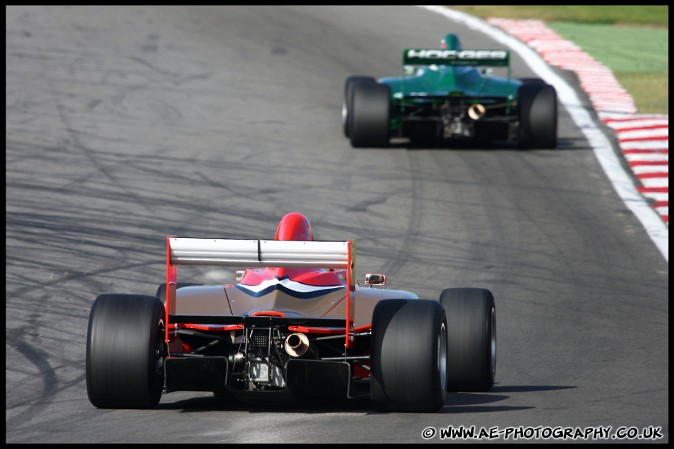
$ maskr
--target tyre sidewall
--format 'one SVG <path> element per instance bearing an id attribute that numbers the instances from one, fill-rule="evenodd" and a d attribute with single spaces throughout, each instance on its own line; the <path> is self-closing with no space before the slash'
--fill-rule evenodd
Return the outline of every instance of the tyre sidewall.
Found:
<path id="1" fill-rule="evenodd" d="M 415 412 L 435 412 L 443 406 L 446 393 L 442 387 L 444 382 L 438 369 L 438 357 L 439 333 L 442 325 L 447 326 L 444 311 L 437 301 L 416 299 L 414 300 L 385 300 L 378 303 L 373 312 L 372 335 L 372 360 L 371 385 L 374 404 L 376 409 Z"/>
<path id="2" fill-rule="evenodd" d="M 550 149 L 555 148 L 557 144 L 557 96 L 554 87 L 543 82 L 527 82 L 518 87 L 518 113 L 519 119 L 518 142 L 520 147 L 525 148 Z"/>
<path id="3" fill-rule="evenodd" d="M 496 356 L 496 330 L 495 303 L 493 294 L 488 289 L 474 288 L 453 288 L 442 291 L 440 302 L 445 310 L 448 324 L 448 378 L 447 387 L 448 391 L 488 391 L 492 388 L 495 378 Z"/>
<path id="4" fill-rule="evenodd" d="M 100 408 L 153 408 L 159 401 L 163 385 L 162 376 L 158 364 L 158 352 L 163 344 L 163 334 L 164 306 L 158 298 L 150 296 L 111 294 L 104 294 L 96 299 L 91 310 L 88 329 L 86 355 L 86 370 L 87 392 L 91 403 Z"/>

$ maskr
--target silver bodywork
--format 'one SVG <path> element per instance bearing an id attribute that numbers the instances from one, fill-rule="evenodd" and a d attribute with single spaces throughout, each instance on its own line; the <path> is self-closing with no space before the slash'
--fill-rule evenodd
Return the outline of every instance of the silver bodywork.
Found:
<path id="1" fill-rule="evenodd" d="M 265 295 L 258 297 L 252 296 L 236 288 L 234 284 L 220 286 L 192 286 L 180 288 L 176 292 L 176 313 L 180 315 L 211 315 L 234 316 L 249 315 L 256 312 L 273 311 L 281 312 L 290 317 L 333 318 L 345 318 L 345 289 L 314 298 L 297 298 L 279 290 L 275 290 Z M 417 295 L 408 291 L 377 288 L 366 288 L 357 285 L 353 297 L 352 304 L 355 308 L 354 315 L 354 328 L 371 325 L 372 312 L 377 302 L 383 299 L 418 299 Z"/>

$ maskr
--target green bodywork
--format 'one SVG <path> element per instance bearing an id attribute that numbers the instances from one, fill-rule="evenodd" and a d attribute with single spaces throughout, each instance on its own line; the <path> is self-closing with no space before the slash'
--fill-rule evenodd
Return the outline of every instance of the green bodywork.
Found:
<path id="1" fill-rule="evenodd" d="M 391 92 L 392 99 L 398 99 L 408 95 L 416 96 L 445 96 L 449 94 L 461 94 L 468 97 L 479 97 L 483 96 L 509 98 L 513 98 L 522 82 L 510 79 L 509 52 L 505 50 L 462 50 L 458 36 L 449 33 L 443 40 L 448 48 L 442 50 L 432 49 L 403 49 L 403 73 L 410 65 L 419 66 L 413 76 L 389 77 L 379 78 L 380 83 L 389 85 Z M 498 66 L 508 67 L 508 76 L 504 78 L 484 75 L 480 67 L 495 67 Z M 427 52 L 431 56 L 417 57 L 421 52 Z M 487 57 L 495 54 L 499 57 Z M 459 57 L 462 53 L 466 57 Z"/>
<path id="2" fill-rule="evenodd" d="M 516 96 L 522 81 L 510 79 L 510 56 L 507 50 L 462 50 L 458 36 L 450 33 L 444 37 L 442 49 L 403 49 L 403 74 L 399 77 L 381 77 L 378 82 L 389 86 L 391 102 L 391 132 L 400 132 L 403 121 L 430 119 L 443 107 L 465 112 L 472 105 L 484 105 L 487 111 L 484 116 L 483 122 L 510 122 L 516 119 Z M 485 67 L 506 67 L 507 77 L 488 76 Z"/>
<path id="3" fill-rule="evenodd" d="M 485 76 L 476 67 L 444 66 L 440 66 L 436 68 L 426 67 L 420 68 L 415 76 L 382 78 L 378 80 L 382 84 L 388 84 L 391 90 L 392 100 L 400 99 L 406 96 L 422 97 L 456 95 L 462 95 L 469 97 L 495 97 L 513 98 L 522 82 L 515 80 Z"/>

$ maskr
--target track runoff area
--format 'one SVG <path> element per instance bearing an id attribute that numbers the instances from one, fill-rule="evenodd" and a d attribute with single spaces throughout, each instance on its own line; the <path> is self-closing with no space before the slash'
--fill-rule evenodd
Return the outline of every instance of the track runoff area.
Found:
<path id="1" fill-rule="evenodd" d="M 598 160 L 620 197 L 641 223 L 665 259 L 668 260 L 668 115 L 639 114 L 632 98 L 620 85 L 608 68 L 594 59 L 573 43 L 564 39 L 539 20 L 526 20 L 491 18 L 486 21 L 470 15 L 441 6 L 420 6 L 489 36 L 518 53 L 537 75 L 556 88 L 560 102 L 566 107 L 574 121 L 587 138 Z M 587 95 L 600 120 L 614 132 L 620 149 L 619 156 L 606 135 L 595 123 L 590 113 L 581 106 L 581 101 L 574 89 L 552 70 L 550 66 L 573 71 L 577 74 L 581 87 Z"/>

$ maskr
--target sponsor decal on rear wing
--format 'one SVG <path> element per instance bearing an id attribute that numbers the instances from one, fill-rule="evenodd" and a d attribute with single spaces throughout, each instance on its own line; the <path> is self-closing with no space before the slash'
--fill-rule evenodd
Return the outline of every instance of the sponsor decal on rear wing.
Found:
<path id="1" fill-rule="evenodd" d="M 505 50 L 459 50 L 437 49 L 410 49 L 403 50 L 403 65 L 443 65 L 466 66 L 509 66 L 509 51 Z"/>
<path id="2" fill-rule="evenodd" d="M 168 341 L 169 316 L 175 315 L 177 272 L 177 265 L 211 265 L 245 267 L 281 267 L 345 269 L 348 286 L 346 296 L 346 347 L 352 347 L 354 338 L 353 333 L 354 308 L 351 302 L 351 295 L 355 289 L 355 241 L 295 241 L 182 238 L 168 236 L 166 245 L 166 340 Z"/>

